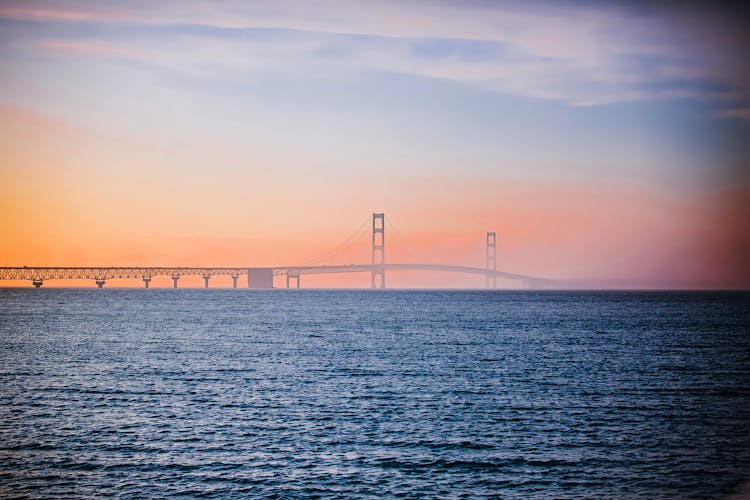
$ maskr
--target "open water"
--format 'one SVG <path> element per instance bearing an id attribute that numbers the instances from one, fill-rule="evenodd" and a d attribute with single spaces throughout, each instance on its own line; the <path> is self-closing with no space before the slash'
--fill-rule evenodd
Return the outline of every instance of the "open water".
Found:
<path id="1" fill-rule="evenodd" d="M 471 497 L 534 498 L 722 498 L 738 493 L 750 480 L 750 295 L 746 293 L 586 292 L 136 290 L 0 289 L 0 497 L 165 497 L 169 496 L 233 498 Z"/>

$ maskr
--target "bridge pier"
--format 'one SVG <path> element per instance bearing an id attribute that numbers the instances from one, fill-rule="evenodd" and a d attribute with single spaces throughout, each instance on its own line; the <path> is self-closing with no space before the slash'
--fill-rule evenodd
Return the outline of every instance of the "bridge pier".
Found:
<path id="1" fill-rule="evenodd" d="M 172 276 L 173 284 L 173 288 L 178 288 L 178 281 L 180 278 L 180 276 L 178 275 L 174 275 Z"/>
<path id="2" fill-rule="evenodd" d="M 248 268 L 248 288 L 255 289 L 273 289 L 273 268 Z"/>
<path id="3" fill-rule="evenodd" d="M 209 287 L 209 280 L 211 276 L 212 275 L 206 274 L 203 275 L 204 283 L 204 288 L 208 289 Z"/>
<path id="4" fill-rule="evenodd" d="M 151 277 L 147 276 L 144 276 L 143 279 L 146 290 L 147 289 L 149 288 L 150 280 L 151 282 Z"/>
<path id="5" fill-rule="evenodd" d="M 232 274 L 231 277 L 233 281 L 233 288 L 237 289 L 237 281 L 239 277 L 240 276 L 236 274 Z"/>
<path id="6" fill-rule="evenodd" d="M 95 282 L 98 287 L 99 288 L 103 288 L 104 284 L 105 284 L 105 280 L 103 279 L 96 279 Z"/>
<path id="7" fill-rule="evenodd" d="M 39 288 L 42 286 L 43 282 L 43 280 L 39 279 L 33 279 L 32 282 L 33 286 L 38 289 Z"/>
<path id="8" fill-rule="evenodd" d="M 300 275 L 298 270 L 296 270 L 292 271 L 288 270 L 286 276 L 286 289 L 290 288 L 290 279 L 296 279 L 296 288 L 300 288 Z"/>

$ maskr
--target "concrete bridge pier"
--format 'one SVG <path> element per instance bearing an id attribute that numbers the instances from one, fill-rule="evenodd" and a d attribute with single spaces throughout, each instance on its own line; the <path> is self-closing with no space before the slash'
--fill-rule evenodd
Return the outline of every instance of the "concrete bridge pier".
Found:
<path id="1" fill-rule="evenodd" d="M 32 282 L 33 286 L 38 289 L 39 288 L 42 286 L 43 282 L 43 280 L 39 279 L 33 279 Z"/>
<path id="2" fill-rule="evenodd" d="M 178 275 L 174 275 L 172 276 L 173 284 L 173 288 L 178 288 L 178 281 L 180 278 L 180 276 Z"/>
<path id="3" fill-rule="evenodd" d="M 152 277 L 146 276 L 143 277 L 144 284 L 146 289 L 148 289 L 150 284 L 151 278 Z"/>
<path id="4" fill-rule="evenodd" d="M 98 287 L 99 288 L 103 288 L 104 284 L 105 284 L 105 280 L 103 279 L 96 279 L 95 282 Z"/>
<path id="5" fill-rule="evenodd" d="M 257 289 L 273 289 L 273 268 L 248 268 L 248 288 Z"/>
<path id="6" fill-rule="evenodd" d="M 233 281 L 233 288 L 237 289 L 237 281 L 239 277 L 240 276 L 236 274 L 232 274 L 231 277 Z"/>
<path id="7" fill-rule="evenodd" d="M 203 275 L 204 283 L 204 288 L 208 289 L 209 287 L 209 280 L 211 276 L 210 274 L 205 274 Z"/>

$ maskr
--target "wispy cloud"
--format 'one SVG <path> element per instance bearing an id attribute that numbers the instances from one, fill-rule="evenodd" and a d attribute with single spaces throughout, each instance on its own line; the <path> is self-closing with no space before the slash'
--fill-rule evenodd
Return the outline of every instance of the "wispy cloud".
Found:
<path id="1" fill-rule="evenodd" d="M 92 42 L 61 40 L 44 40 L 39 42 L 38 47 L 43 50 L 73 53 L 89 54 L 99 56 L 109 56 L 140 60 L 153 60 L 152 55 L 147 52 L 102 42 Z"/>
<path id="2" fill-rule="evenodd" d="M 256 68 L 322 70 L 375 70 L 462 82 L 506 93 L 586 105 L 635 100 L 673 98 L 706 99 L 748 99 L 745 76 L 748 72 L 748 62 L 731 56 L 738 38 L 726 33 L 726 19 L 667 9 L 639 11 L 614 5 L 540 3 L 466 4 L 459 2 L 354 2 L 309 1 L 244 2 L 229 0 L 215 3 L 166 1 L 146 6 L 138 2 L 92 4 L 74 1 L 51 4 L 39 2 L 0 6 L 0 18 L 38 21 L 92 23 L 99 22 L 145 25 L 164 34 L 162 38 L 139 39 L 137 33 L 123 41 L 133 49 L 113 49 L 112 56 L 136 56 L 152 50 L 161 55 L 161 63 L 169 67 L 182 66 L 193 72 L 204 63 L 230 71 Z M 87 40 L 59 39 L 44 49 L 85 42 L 99 48 L 102 56 L 109 40 L 96 40 L 100 33 Z M 691 33 L 700 33 L 700 44 L 690 38 Z M 159 63 L 152 57 L 147 57 L 149 63 Z"/>
<path id="3" fill-rule="evenodd" d="M 730 118 L 738 118 L 750 120 L 750 108 L 739 108 L 737 109 L 730 109 L 721 111 L 717 113 L 717 117 Z"/>
<path id="4" fill-rule="evenodd" d="M 124 11 L 106 6 L 102 3 L 93 9 L 89 6 L 72 3 L 60 5 L 51 3 L 30 1 L 32 2 L 9 2 L 4 5 L 0 5 L 0 18 L 22 20 L 49 21 L 90 21 L 105 20 L 116 21 L 135 20 L 136 18 L 128 16 Z"/>

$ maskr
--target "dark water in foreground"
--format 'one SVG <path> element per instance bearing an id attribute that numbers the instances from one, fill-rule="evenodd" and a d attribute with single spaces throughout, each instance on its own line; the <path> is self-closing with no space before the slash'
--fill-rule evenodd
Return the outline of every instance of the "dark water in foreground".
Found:
<path id="1" fill-rule="evenodd" d="M 187 290 L 4 290 L 0 290 L 0 496 L 95 496 L 336 497 L 567 497 L 722 498 L 750 480 L 750 294 L 722 293 L 423 292 Z"/>

